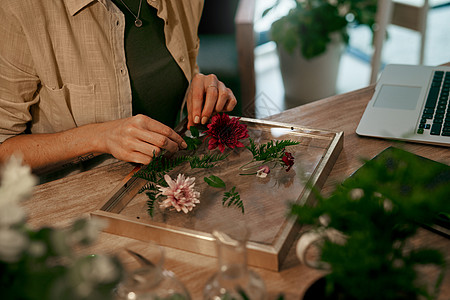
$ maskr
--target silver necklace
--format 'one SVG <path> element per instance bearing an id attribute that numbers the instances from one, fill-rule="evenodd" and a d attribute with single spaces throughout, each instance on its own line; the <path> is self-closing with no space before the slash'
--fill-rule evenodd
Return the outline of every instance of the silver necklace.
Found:
<path id="1" fill-rule="evenodd" d="M 131 10 L 125 3 L 123 0 L 120 0 L 122 3 L 127 9 L 135 18 L 135 22 L 134 22 L 136 27 L 141 27 L 142 25 L 142 20 L 139 18 L 141 9 L 142 0 L 140 0 L 139 5 L 139 7 L 137 15 L 134 14 Z"/>

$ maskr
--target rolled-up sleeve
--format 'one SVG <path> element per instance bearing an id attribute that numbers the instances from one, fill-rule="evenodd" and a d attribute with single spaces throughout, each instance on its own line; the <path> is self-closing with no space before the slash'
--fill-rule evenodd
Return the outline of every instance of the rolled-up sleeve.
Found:
<path id="1" fill-rule="evenodd" d="M 39 87 L 39 79 L 34 69 L 32 59 L 26 38 L 17 19 L 8 11 L 8 7 L 1 5 L 0 10 L 0 40 L 2 45 L 0 47 L 0 143 L 13 136 L 23 133 L 26 129 L 27 123 L 31 121 L 30 107 L 39 100 L 37 91 Z"/>
<path id="2" fill-rule="evenodd" d="M 16 0 L 1 0 L 0 13 L 0 143 L 9 138 L 25 132 L 36 133 L 53 133 L 92 123 L 103 122 L 132 116 L 132 95 L 124 48 L 124 15 L 112 2 L 105 0 L 54 0 L 50 1 Z M 180 66 L 189 81 L 198 70 L 196 63 L 198 48 L 197 29 L 203 5 L 203 0 L 189 1 L 159 1 L 151 1 L 166 22 L 165 29 L 167 47 Z"/>

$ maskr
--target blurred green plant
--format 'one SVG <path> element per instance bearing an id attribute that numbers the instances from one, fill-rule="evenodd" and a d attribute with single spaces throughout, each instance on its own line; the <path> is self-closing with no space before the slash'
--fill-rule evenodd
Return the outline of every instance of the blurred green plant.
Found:
<path id="1" fill-rule="evenodd" d="M 295 7 L 291 9 L 287 15 L 283 16 L 272 24 L 270 32 L 270 36 L 278 45 L 283 47 L 287 52 L 292 54 L 295 49 L 299 49 L 306 59 L 310 59 L 319 55 L 325 52 L 329 43 L 333 41 L 333 35 L 339 36 L 344 44 L 348 44 L 349 38 L 347 31 L 347 26 L 349 23 L 366 25 L 373 31 L 377 6 L 377 0 L 295 0 Z M 273 6 L 264 11 L 263 16 L 279 4 L 283 0 L 277 0 Z"/>
<path id="2" fill-rule="evenodd" d="M 321 260 L 331 265 L 331 271 L 326 277 L 328 293 L 339 290 L 345 294 L 345 299 L 416 299 L 420 295 L 428 299 L 435 299 L 445 271 L 445 261 L 441 252 L 431 248 L 417 248 L 411 246 L 410 240 L 416 233 L 421 224 L 432 224 L 437 212 L 448 210 L 448 201 L 450 197 L 450 170 L 449 166 L 428 160 L 397 148 L 389 148 L 373 159 L 365 162 L 364 166 L 339 186 L 331 196 L 323 197 L 316 192 L 317 203 L 312 206 L 291 205 L 290 211 L 292 215 L 296 216 L 301 224 L 312 224 L 315 229 L 334 229 L 339 231 L 346 237 L 344 242 L 325 241 L 321 250 Z M 440 271 L 432 292 L 426 288 L 426 283 L 418 281 L 417 265 L 436 265 Z"/>
<path id="3" fill-rule="evenodd" d="M 74 222 L 69 228 L 61 229 L 50 227 L 43 227 L 36 230 L 29 227 L 26 221 L 26 213 L 19 203 L 30 198 L 33 188 L 37 181 L 31 173 L 30 168 L 22 165 L 21 159 L 13 157 L 5 165 L 1 172 L 0 199 L 0 287 L 2 299 L 33 300 L 49 299 L 54 300 L 113 299 L 113 290 L 122 278 L 123 272 L 122 266 L 117 258 L 103 255 L 94 255 L 90 253 L 84 255 L 76 254 L 88 249 L 97 237 L 101 224 L 94 219 L 89 220 L 81 219 Z"/>

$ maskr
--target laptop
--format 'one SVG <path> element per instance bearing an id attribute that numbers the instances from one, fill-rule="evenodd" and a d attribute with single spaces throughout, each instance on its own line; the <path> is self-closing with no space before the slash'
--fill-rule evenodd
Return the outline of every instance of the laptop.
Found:
<path id="1" fill-rule="evenodd" d="M 376 85 L 375 92 L 367 106 L 356 130 L 357 135 L 440 145 L 450 146 L 450 106 L 449 102 L 450 80 L 450 67 L 442 67 L 390 64 L 385 67 Z"/>

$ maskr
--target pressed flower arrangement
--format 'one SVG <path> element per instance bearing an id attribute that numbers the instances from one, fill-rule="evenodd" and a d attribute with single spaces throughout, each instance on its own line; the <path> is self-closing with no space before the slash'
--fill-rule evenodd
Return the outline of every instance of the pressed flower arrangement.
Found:
<path id="1" fill-rule="evenodd" d="M 250 136 L 246 125 L 240 122 L 240 118 L 231 117 L 226 114 L 217 114 L 211 118 L 211 121 L 203 131 L 191 126 L 189 133 L 184 138 L 189 147 L 185 150 L 179 151 L 176 156 L 171 157 L 163 155 L 157 157 L 145 168 L 140 170 L 135 176 L 149 181 L 139 192 L 146 193 L 149 199 L 147 203 L 149 216 L 153 217 L 156 203 L 159 209 L 188 213 L 200 204 L 201 194 L 196 189 L 195 177 L 180 173 L 174 179 L 168 174 L 180 166 L 188 166 L 189 171 L 196 169 L 209 169 L 209 176 L 203 176 L 203 180 L 210 188 L 221 189 L 223 192 L 221 204 L 225 207 L 235 207 L 245 214 L 244 201 L 240 196 L 239 186 L 234 185 L 228 189 L 224 179 L 214 174 L 214 170 L 219 170 L 230 167 L 227 163 L 227 159 L 231 154 L 239 156 L 242 152 L 248 151 L 253 156 L 249 161 L 236 168 L 235 176 L 253 176 L 265 179 L 270 173 L 276 176 L 277 172 L 271 173 L 271 170 L 284 168 L 288 173 L 294 164 L 294 157 L 287 147 L 296 145 L 301 142 L 287 139 L 283 140 L 271 140 L 258 146 Z M 196 151 L 202 146 L 207 149 L 205 153 L 200 154 Z"/>

